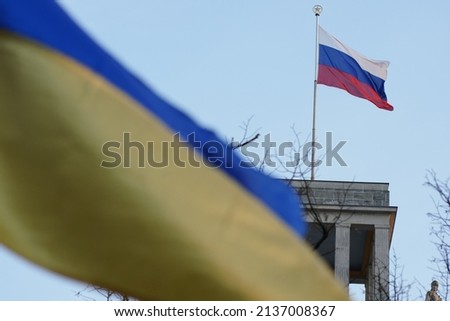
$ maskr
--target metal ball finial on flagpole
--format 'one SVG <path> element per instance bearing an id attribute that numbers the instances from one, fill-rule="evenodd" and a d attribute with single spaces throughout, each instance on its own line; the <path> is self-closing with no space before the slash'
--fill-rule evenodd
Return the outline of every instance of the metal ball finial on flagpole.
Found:
<path id="1" fill-rule="evenodd" d="M 320 5 L 315 5 L 313 8 L 313 12 L 314 12 L 316 16 L 320 16 L 321 13 L 323 9 L 324 8 Z"/>
<path id="2" fill-rule="evenodd" d="M 323 8 L 321 5 L 315 5 L 312 9 L 316 17 L 316 31 L 315 54 L 315 73 L 314 84 L 313 107 L 313 116 L 312 133 L 311 156 L 311 180 L 315 180 L 315 166 L 316 134 L 316 130 L 315 126 L 316 120 L 316 113 L 317 91 L 318 67 L 318 59 L 319 25 L 319 18 L 322 12 Z"/>

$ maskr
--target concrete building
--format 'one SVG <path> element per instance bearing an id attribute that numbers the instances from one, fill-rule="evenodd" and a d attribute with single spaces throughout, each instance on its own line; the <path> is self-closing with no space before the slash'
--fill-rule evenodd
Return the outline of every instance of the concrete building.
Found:
<path id="1" fill-rule="evenodd" d="M 295 180 L 291 184 L 298 192 L 305 204 L 307 215 L 306 219 L 310 225 L 307 240 L 326 261 L 334 271 L 337 278 L 347 287 L 352 283 L 365 285 L 366 301 L 389 300 L 389 253 L 397 211 L 397 207 L 390 205 L 388 183 L 324 181 L 313 180 L 315 181 Z"/>

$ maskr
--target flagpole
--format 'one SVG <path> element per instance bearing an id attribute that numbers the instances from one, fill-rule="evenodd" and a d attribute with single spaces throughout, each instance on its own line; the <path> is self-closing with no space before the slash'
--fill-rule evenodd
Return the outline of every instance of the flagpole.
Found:
<path id="1" fill-rule="evenodd" d="M 319 5 L 315 5 L 313 8 L 313 11 L 316 17 L 316 30 L 315 53 L 315 74 L 314 83 L 313 106 L 313 112 L 312 135 L 312 142 L 311 149 L 312 147 L 311 169 L 311 180 L 315 180 L 315 167 L 316 133 L 316 125 L 315 127 L 316 119 L 317 92 L 318 67 L 318 59 L 319 37 L 319 18 L 323 8 Z"/>

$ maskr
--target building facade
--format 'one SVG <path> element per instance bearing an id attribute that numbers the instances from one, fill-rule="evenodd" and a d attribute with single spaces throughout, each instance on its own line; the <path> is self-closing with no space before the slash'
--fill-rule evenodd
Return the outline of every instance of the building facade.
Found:
<path id="1" fill-rule="evenodd" d="M 334 271 L 336 277 L 348 288 L 350 283 L 365 285 L 365 298 L 369 301 L 389 300 L 389 255 L 397 211 L 397 207 L 390 205 L 388 183 L 360 182 L 295 180 L 290 183 L 297 191 L 302 199 L 306 211 L 306 220 L 309 225 L 307 240 L 329 265 Z"/>

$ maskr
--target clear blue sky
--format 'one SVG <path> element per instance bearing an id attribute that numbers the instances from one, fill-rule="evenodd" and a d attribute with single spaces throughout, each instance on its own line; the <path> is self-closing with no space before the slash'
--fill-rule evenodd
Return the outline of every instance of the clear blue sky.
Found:
<path id="1" fill-rule="evenodd" d="M 60 2 L 87 31 L 111 53 L 163 96 L 200 122 L 228 139 L 243 137 L 242 123 L 252 116 L 249 132 L 270 133 L 273 141 L 280 142 L 295 140 L 290 126 L 294 125 L 303 142 L 309 139 L 311 130 L 314 60 L 315 19 L 312 8 L 318 1 L 233 0 L 223 1 L 199 0 L 94 0 L 65 0 Z M 332 132 L 334 142 L 347 141 L 340 153 L 348 166 L 344 167 L 334 162 L 332 166 L 321 166 L 317 173 L 317 179 L 384 182 L 390 183 L 391 205 L 399 207 L 392 246 L 404 268 L 403 276 L 408 282 L 416 279 L 427 287 L 433 278 L 430 260 L 435 253 L 429 234 L 430 222 L 425 213 L 435 209 L 430 190 L 423 185 L 427 171 L 433 169 L 443 180 L 450 175 L 450 134 L 447 128 L 450 115 L 447 99 L 450 74 L 449 1 L 329 1 L 320 2 L 324 9 L 321 18 L 321 26 L 349 46 L 368 57 L 391 61 L 385 91 L 395 110 L 391 112 L 378 109 L 369 102 L 352 96 L 341 90 L 323 86 L 318 87 L 317 135 L 319 142 L 325 142 L 325 132 Z M 0 300 L 79 300 L 75 295 L 84 285 L 47 272 L 0 248 Z M 421 299 L 419 291 L 414 288 L 410 299 Z"/>

